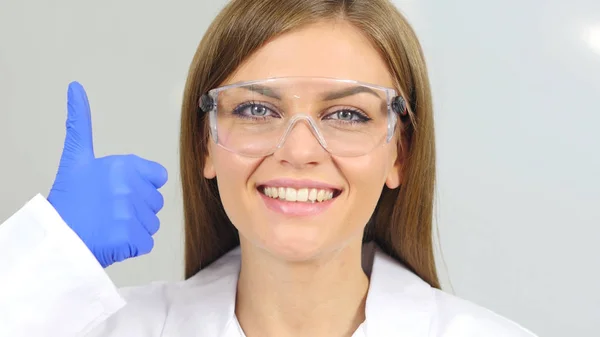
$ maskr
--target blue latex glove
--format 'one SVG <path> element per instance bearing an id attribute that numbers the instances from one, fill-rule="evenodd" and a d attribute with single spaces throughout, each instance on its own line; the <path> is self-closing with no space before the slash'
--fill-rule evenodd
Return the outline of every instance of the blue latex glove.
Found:
<path id="1" fill-rule="evenodd" d="M 154 245 L 153 235 L 158 231 L 160 222 L 156 214 L 163 208 L 164 199 L 158 189 L 167 182 L 167 170 L 159 164 L 133 155 L 119 155 L 95 158 L 92 137 L 91 114 L 86 92 L 79 83 L 74 82 L 69 85 L 68 96 L 68 115 L 66 125 L 66 135 L 63 151 L 55 181 L 47 198 L 63 219 L 85 243 L 103 267 L 150 252 Z"/>

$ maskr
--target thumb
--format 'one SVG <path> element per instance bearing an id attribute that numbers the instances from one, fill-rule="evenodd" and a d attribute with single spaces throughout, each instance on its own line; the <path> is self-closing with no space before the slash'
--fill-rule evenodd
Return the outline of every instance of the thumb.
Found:
<path id="1" fill-rule="evenodd" d="M 133 161 L 135 167 L 138 173 L 139 173 L 156 188 L 160 188 L 165 185 L 168 179 L 168 173 L 165 167 L 160 164 L 156 162 L 144 159 L 134 155 L 130 156 Z"/>
<path id="2" fill-rule="evenodd" d="M 81 84 L 77 82 L 71 82 L 68 89 L 67 106 L 68 114 L 66 122 L 66 134 L 61 161 L 64 164 L 68 164 L 68 162 L 79 162 L 94 159 L 93 139 L 92 134 L 91 113 L 86 92 Z"/>

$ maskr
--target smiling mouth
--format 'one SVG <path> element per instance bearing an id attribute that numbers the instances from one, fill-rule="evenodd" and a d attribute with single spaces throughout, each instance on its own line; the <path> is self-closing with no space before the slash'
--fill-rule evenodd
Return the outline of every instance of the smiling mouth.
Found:
<path id="1" fill-rule="evenodd" d="M 341 194 L 341 190 L 335 189 L 302 188 L 297 189 L 289 187 L 284 187 L 266 186 L 258 186 L 258 191 L 262 194 L 270 198 L 288 202 L 305 203 L 320 203 L 332 200 Z"/>

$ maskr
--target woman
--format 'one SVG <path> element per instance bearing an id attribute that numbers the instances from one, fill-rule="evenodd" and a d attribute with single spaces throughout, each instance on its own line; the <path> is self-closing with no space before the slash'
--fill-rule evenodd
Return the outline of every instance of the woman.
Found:
<path id="1" fill-rule="evenodd" d="M 116 290 L 101 267 L 151 251 L 163 200 L 158 190 L 166 181 L 166 172 L 161 165 L 131 155 L 94 158 L 89 107 L 83 88 L 77 83 L 70 85 L 67 136 L 58 174 L 47 200 L 38 195 L 0 228 L 0 251 L 3 257 L 3 318 L 7 318 L 0 335 L 15 336 L 366 336 L 534 336 L 530 332 L 495 314 L 439 290 L 431 239 L 435 160 L 431 96 L 425 65 L 417 38 L 401 14 L 386 0 L 234 0 L 221 12 L 207 32 L 193 60 L 185 90 L 180 146 L 186 233 L 186 281 Z"/>

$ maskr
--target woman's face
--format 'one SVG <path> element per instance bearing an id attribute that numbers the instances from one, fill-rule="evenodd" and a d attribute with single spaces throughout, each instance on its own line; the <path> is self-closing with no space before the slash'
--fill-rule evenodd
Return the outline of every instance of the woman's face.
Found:
<path id="1" fill-rule="evenodd" d="M 330 155 L 320 144 L 306 123 L 296 123 L 282 147 L 273 154 L 262 158 L 249 158 L 227 151 L 211 141 L 204 174 L 207 179 L 217 178 L 220 195 L 227 214 L 240 233 L 241 244 L 260 248 L 281 259 L 289 261 L 309 260 L 352 244 L 360 245 L 364 228 L 372 214 L 385 183 L 390 188 L 398 187 L 400 180 L 400 159 L 397 152 L 397 139 L 377 147 L 368 154 L 358 157 L 338 157 Z M 224 84 L 275 77 L 300 76 L 328 77 L 355 80 L 392 88 L 393 81 L 384 61 L 368 40 L 359 30 L 343 21 L 314 24 L 283 35 L 271 41 L 246 60 Z M 335 189 L 334 198 L 320 203 L 293 201 L 271 198 L 265 195 L 264 186 L 286 190 L 291 187 L 296 191 L 306 188 L 310 191 L 317 186 Z"/>

